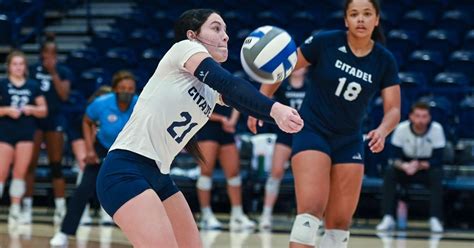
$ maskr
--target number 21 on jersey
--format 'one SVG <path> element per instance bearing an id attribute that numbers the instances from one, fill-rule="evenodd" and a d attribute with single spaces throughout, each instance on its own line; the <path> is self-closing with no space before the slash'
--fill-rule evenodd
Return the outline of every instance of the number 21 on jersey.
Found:
<path id="1" fill-rule="evenodd" d="M 360 93 L 362 89 L 361 85 L 358 83 L 354 82 L 350 82 L 345 89 L 343 93 L 342 92 L 346 83 L 347 79 L 348 78 L 342 77 L 344 78 L 339 78 L 339 83 L 335 93 L 336 96 L 340 97 L 342 93 L 345 100 L 350 101 L 352 101 L 356 99 Z"/>
<path id="2" fill-rule="evenodd" d="M 191 129 L 198 125 L 196 124 L 198 123 L 192 122 L 191 123 L 192 117 L 189 113 L 190 112 L 181 112 L 180 115 L 185 120 L 175 121 L 167 128 L 167 131 L 173 138 L 177 143 L 181 143 L 186 135 L 191 131 Z M 179 128 L 180 127 L 186 127 L 184 131 L 179 135 L 176 133 L 175 128 Z"/>

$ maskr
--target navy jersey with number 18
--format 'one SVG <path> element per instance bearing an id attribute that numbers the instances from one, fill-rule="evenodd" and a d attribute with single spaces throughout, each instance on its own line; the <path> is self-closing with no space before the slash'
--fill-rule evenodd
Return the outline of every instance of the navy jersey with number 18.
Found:
<path id="1" fill-rule="evenodd" d="M 360 132 L 363 118 L 369 103 L 375 93 L 387 87 L 399 84 L 398 71 L 395 59 L 391 53 L 380 44 L 376 42 L 370 53 L 362 57 L 358 57 L 352 53 L 347 41 L 347 35 L 345 31 L 338 30 L 321 32 L 307 39 L 300 48 L 303 56 L 314 67 L 309 70 L 310 83 L 300 111 L 302 117 L 310 128 L 322 131 L 328 134 L 352 134 Z"/>

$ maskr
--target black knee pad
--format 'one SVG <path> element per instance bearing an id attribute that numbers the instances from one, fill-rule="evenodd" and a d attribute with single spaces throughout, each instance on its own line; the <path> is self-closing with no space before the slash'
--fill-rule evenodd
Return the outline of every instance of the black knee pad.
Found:
<path id="1" fill-rule="evenodd" d="M 58 179 L 63 177 L 62 168 L 62 167 L 61 163 L 50 163 L 51 175 L 53 179 Z"/>

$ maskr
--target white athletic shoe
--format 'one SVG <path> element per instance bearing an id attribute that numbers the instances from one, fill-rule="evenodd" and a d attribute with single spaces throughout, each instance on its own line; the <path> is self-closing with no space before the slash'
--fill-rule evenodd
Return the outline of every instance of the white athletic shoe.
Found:
<path id="1" fill-rule="evenodd" d="M 114 222 L 112 217 L 101 207 L 100 212 L 100 218 L 101 216 L 100 223 L 101 225 L 110 226 L 114 225 Z"/>
<path id="2" fill-rule="evenodd" d="M 32 222 L 32 209 L 30 208 L 25 208 L 21 211 L 19 221 L 22 224 L 31 224 Z"/>
<path id="3" fill-rule="evenodd" d="M 66 212 L 66 208 L 56 208 L 54 212 L 53 221 L 54 225 L 61 225 L 62 222 L 65 216 Z"/>
<path id="4" fill-rule="evenodd" d="M 376 226 L 376 230 L 379 231 L 387 231 L 395 229 L 396 223 L 394 219 L 391 215 L 385 215 L 380 223 Z"/>
<path id="5" fill-rule="evenodd" d="M 429 220 L 430 228 L 431 232 L 439 233 L 444 232 L 444 230 L 443 226 L 438 218 L 434 217 L 431 217 Z"/>
<path id="6" fill-rule="evenodd" d="M 20 223 L 19 221 L 21 213 L 20 206 L 16 204 L 12 204 L 9 209 L 8 220 L 8 224 L 11 225 L 17 225 Z"/>
<path id="7" fill-rule="evenodd" d="M 248 218 L 245 214 L 242 215 L 237 217 L 231 216 L 229 225 L 229 229 L 232 231 L 244 230 L 249 229 L 253 229 L 256 227 L 256 223 Z"/>
<path id="8" fill-rule="evenodd" d="M 211 230 L 220 229 L 222 228 L 222 224 L 221 223 L 214 215 L 209 215 L 211 216 L 203 217 L 202 217 L 200 222 L 199 223 L 199 227 L 204 230 Z"/>
<path id="9" fill-rule="evenodd" d="M 263 215 L 260 217 L 259 228 L 259 229 L 263 231 L 267 231 L 272 229 L 272 216 L 267 215 Z"/>
<path id="10" fill-rule="evenodd" d="M 394 236 L 392 232 L 380 231 L 382 232 L 376 232 L 376 235 L 381 239 L 383 244 L 383 248 L 392 248 L 394 239 L 393 235 Z"/>
<path id="11" fill-rule="evenodd" d="M 111 217 L 107 214 L 103 214 L 101 215 L 100 224 L 103 225 L 114 225 L 114 222 L 112 217 Z"/>
<path id="12" fill-rule="evenodd" d="M 54 236 L 50 241 L 50 245 L 55 247 L 59 246 L 60 247 L 67 247 L 68 243 L 68 239 L 67 235 L 61 232 L 57 232 Z"/>

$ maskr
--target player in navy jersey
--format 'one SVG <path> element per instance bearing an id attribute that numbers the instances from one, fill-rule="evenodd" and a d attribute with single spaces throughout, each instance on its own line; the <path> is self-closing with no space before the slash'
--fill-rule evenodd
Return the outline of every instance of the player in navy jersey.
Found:
<path id="1" fill-rule="evenodd" d="M 60 229 L 50 241 L 51 246 L 66 246 L 68 242 L 67 235 L 75 235 L 88 200 L 95 196 L 95 185 L 101 162 L 106 155 L 110 147 L 120 131 L 129 119 L 138 97 L 135 95 L 136 85 L 133 74 L 127 71 L 119 71 L 114 74 L 112 81 L 112 87 L 113 91 L 97 98 L 87 107 L 85 115 L 83 119 L 83 130 L 87 153 L 85 160 L 86 165 L 84 171 L 81 182 L 69 201 L 66 215 Z"/>
<path id="2" fill-rule="evenodd" d="M 169 175 L 171 163 L 175 156 L 184 148 L 197 158 L 202 159 L 196 141 L 191 138 L 208 120 L 216 103 L 227 104 L 242 112 L 276 123 L 283 130 L 291 133 L 300 131 L 304 123 L 295 109 L 273 101 L 259 93 L 249 82 L 234 76 L 219 65 L 228 57 L 226 25 L 220 15 L 210 9 L 193 9 L 182 13 L 175 25 L 175 43 L 163 57 L 140 95 L 131 117 L 115 141 L 101 166 L 97 181 L 97 193 L 101 204 L 125 234 L 132 244 L 137 247 L 202 247 L 196 223 L 183 194 L 179 191 Z"/>
<path id="3" fill-rule="evenodd" d="M 201 229 L 220 229 L 222 226 L 213 213 L 211 207 L 212 174 L 217 160 L 218 159 L 226 177 L 227 181 L 227 190 L 231 204 L 231 215 L 229 224 L 229 228 L 233 230 L 254 229 L 255 223 L 248 218 L 244 213 L 242 207 L 242 196 L 240 170 L 240 162 L 239 155 L 234 136 L 235 132 L 235 127 L 239 117 L 239 112 L 234 109 L 228 107 L 216 106 L 208 121 L 197 134 L 198 143 L 203 155 L 205 161 L 200 161 L 201 174 L 197 181 L 196 187 L 198 192 L 198 197 L 202 213 L 199 225 Z"/>
<path id="4" fill-rule="evenodd" d="M 272 223 L 272 211 L 278 196 L 280 183 L 284 175 L 287 163 L 291 156 L 292 134 L 285 133 L 276 128 L 275 132 L 277 136 L 272 157 L 272 164 L 271 173 L 268 178 L 265 185 L 265 194 L 263 210 L 258 227 L 262 230 L 267 230 L 271 229 Z M 275 100 L 299 110 L 304 99 L 307 87 L 309 83 L 306 76 L 307 68 L 304 67 L 293 72 L 287 80 L 283 81 L 281 86 L 277 90 L 274 95 Z M 253 123 L 254 118 L 249 116 L 250 123 Z"/>
<path id="5" fill-rule="evenodd" d="M 400 119 L 400 93 L 397 66 L 393 55 L 379 42 L 383 37 L 379 27 L 380 8 L 377 0 L 346 0 L 344 7 L 346 31 L 338 30 L 321 32 L 307 39 L 298 49 L 298 61 L 295 69 L 311 66 L 310 84 L 301 108 L 300 113 L 305 122 L 305 126 L 302 131 L 294 135 L 292 150 L 292 169 L 295 180 L 295 186 L 297 205 L 297 214 L 290 236 L 290 247 L 315 247 L 317 230 L 324 216 L 326 230 L 320 244 L 322 248 L 347 247 L 349 238 L 349 227 L 358 202 L 364 173 L 364 147 L 361 123 L 367 107 L 374 94 L 380 92 L 383 99 L 384 111 L 384 118 L 378 127 L 367 134 L 370 152 L 377 153 L 383 150 L 386 136 L 395 128 Z M 279 85 L 264 85 L 261 90 L 265 95 L 271 95 Z"/>
<path id="6" fill-rule="evenodd" d="M 7 57 L 7 66 L 8 78 L 0 80 L 0 199 L 3 193 L 4 184 L 9 174 L 10 165 L 13 164 L 12 178 L 9 191 L 11 199 L 11 205 L 8 220 L 9 224 L 16 224 L 20 216 L 20 202 L 25 190 L 25 176 L 30 162 L 32 158 L 33 148 L 33 138 L 36 126 L 35 117 L 40 118 L 45 117 L 47 113 L 47 108 L 45 99 L 40 90 L 38 83 L 34 80 L 27 78 L 27 68 L 25 55 L 19 51 L 12 51 Z"/>
<path id="7" fill-rule="evenodd" d="M 31 223 L 32 209 L 32 197 L 34 185 L 34 173 L 38 160 L 41 143 L 45 140 L 50 168 L 55 198 L 55 204 L 54 223 L 59 224 L 65 213 L 65 181 L 62 174 L 62 167 L 61 163 L 62 159 L 64 142 L 63 138 L 66 121 L 64 116 L 61 111 L 61 107 L 68 98 L 70 89 L 70 84 L 72 77 L 71 71 L 66 67 L 58 63 L 57 58 L 57 47 L 52 36 L 48 36 L 46 40 L 41 47 L 41 62 L 31 67 L 29 71 L 30 77 L 37 80 L 40 84 L 40 88 L 46 99 L 48 106 L 48 117 L 38 120 L 38 128 L 35 134 L 35 148 L 27 177 L 27 189 L 23 203 L 23 212 L 22 221 L 25 223 Z"/>

